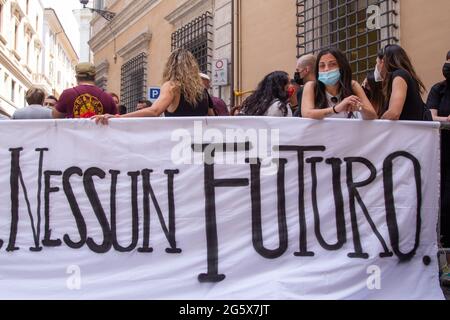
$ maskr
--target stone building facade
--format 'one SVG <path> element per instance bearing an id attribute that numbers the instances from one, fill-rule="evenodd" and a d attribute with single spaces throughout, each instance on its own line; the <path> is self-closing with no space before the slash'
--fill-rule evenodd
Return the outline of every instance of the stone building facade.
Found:
<path id="1" fill-rule="evenodd" d="M 148 96 L 148 88 L 160 86 L 165 61 L 173 49 L 181 47 L 190 49 L 198 59 L 202 71 L 212 76 L 215 59 L 227 59 L 230 69 L 232 52 L 231 11 L 231 0 L 163 0 L 147 0 L 143 1 L 129 0 L 105 0 L 103 8 L 116 14 L 110 22 L 96 13 L 91 23 L 92 31 L 92 37 L 89 43 L 94 54 L 94 61 L 97 67 L 97 83 L 106 90 L 119 93 L 122 101 L 130 111 L 134 110 L 138 100 Z M 213 94 L 221 97 L 229 103 L 231 99 L 231 79 L 228 84 L 213 88 Z"/>
<path id="2" fill-rule="evenodd" d="M 40 0 L 28 1 L 30 0 L 0 0 L 0 113 L 10 116 L 19 108 L 24 107 L 26 103 L 24 98 L 27 90 L 33 83 L 40 83 L 42 71 L 43 43 L 43 24 L 44 8 Z"/>
<path id="3" fill-rule="evenodd" d="M 449 48 L 448 40 L 450 1 L 442 0 L 244 0 L 99 0 L 97 5 L 116 14 L 110 23 L 97 14 L 91 22 L 92 37 L 89 43 L 94 55 L 94 60 L 99 70 L 99 84 L 106 89 L 120 93 L 123 101 L 132 110 L 137 99 L 147 96 L 148 87 L 161 85 L 161 77 L 165 61 L 172 50 L 180 46 L 188 48 L 196 55 L 203 70 L 214 77 L 216 60 L 226 59 L 229 78 L 225 85 L 214 86 L 213 94 L 221 97 L 231 106 L 240 103 L 267 73 L 282 69 L 290 74 L 294 73 L 297 58 L 306 53 L 318 53 L 321 49 L 332 46 L 340 48 L 347 54 L 353 68 L 355 79 L 362 81 L 369 70 L 374 68 L 377 51 L 387 43 L 396 43 L 402 45 L 411 57 L 418 72 L 428 88 L 442 79 L 442 63 Z"/>

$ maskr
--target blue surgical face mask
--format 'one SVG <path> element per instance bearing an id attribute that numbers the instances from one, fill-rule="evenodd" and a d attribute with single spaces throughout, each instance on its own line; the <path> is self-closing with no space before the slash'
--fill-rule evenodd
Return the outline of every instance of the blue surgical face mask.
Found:
<path id="1" fill-rule="evenodd" d="M 328 72 L 320 72 L 318 81 L 322 82 L 325 86 L 332 86 L 336 85 L 339 81 L 341 77 L 340 69 L 336 69 Z"/>

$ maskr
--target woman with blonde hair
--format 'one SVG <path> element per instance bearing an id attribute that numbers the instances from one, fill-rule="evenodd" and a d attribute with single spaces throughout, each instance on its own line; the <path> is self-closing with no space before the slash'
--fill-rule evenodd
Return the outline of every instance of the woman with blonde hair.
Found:
<path id="1" fill-rule="evenodd" d="M 204 87 L 200 74 L 198 63 L 192 53 L 184 49 L 176 49 L 168 58 L 163 75 L 163 83 L 160 96 L 156 102 L 149 108 L 124 115 L 101 115 L 93 117 L 97 123 L 107 124 L 109 118 L 129 118 L 152 117 L 160 117 L 163 113 L 167 117 L 191 117 L 214 116 L 214 112 L 211 104 L 209 95 Z"/>

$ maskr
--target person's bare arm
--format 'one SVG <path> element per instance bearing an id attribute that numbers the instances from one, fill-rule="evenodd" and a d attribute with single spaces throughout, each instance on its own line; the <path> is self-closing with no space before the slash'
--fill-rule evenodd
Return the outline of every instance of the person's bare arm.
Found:
<path id="1" fill-rule="evenodd" d="M 429 110 L 431 111 L 433 118 L 434 121 L 442 122 L 446 122 L 450 121 L 450 117 L 439 117 L 438 114 L 438 110 L 434 109 Z"/>
<path id="2" fill-rule="evenodd" d="M 131 113 L 121 116 L 123 118 L 129 118 L 150 117 L 158 117 L 162 115 L 170 106 L 173 102 L 175 97 L 174 92 L 175 86 L 169 82 L 166 82 L 162 87 L 160 96 L 156 102 L 149 108 L 147 108 Z"/>
<path id="3" fill-rule="evenodd" d="M 361 106 L 360 104 L 361 110 L 357 111 L 360 111 L 362 115 L 364 120 L 374 120 L 378 118 L 374 108 L 373 107 L 371 103 L 367 97 L 363 89 L 359 83 L 353 80 L 352 85 L 353 91 L 356 96 L 361 100 Z"/>
<path id="4" fill-rule="evenodd" d="M 346 98 L 341 102 L 333 108 L 316 109 L 315 102 L 315 86 L 316 84 L 312 82 L 308 82 L 304 88 L 302 104 L 302 114 L 304 118 L 308 118 L 312 119 L 321 120 L 330 115 L 347 111 L 353 111 L 357 110 L 357 106 L 362 102 L 357 96 L 351 96 Z"/>
<path id="5" fill-rule="evenodd" d="M 334 114 L 333 108 L 320 109 L 316 109 L 315 102 L 315 83 L 311 81 L 307 83 L 304 87 L 303 95 L 302 104 L 301 108 L 303 117 L 311 119 L 320 120 L 324 119 L 328 115 Z"/>
<path id="6" fill-rule="evenodd" d="M 392 87 L 392 92 L 390 100 L 388 109 L 382 117 L 383 120 L 391 120 L 395 121 L 399 120 L 403 110 L 406 99 L 408 87 L 406 81 L 401 77 L 396 77 L 393 82 Z"/>
<path id="7" fill-rule="evenodd" d="M 66 89 L 61 95 L 56 105 L 52 110 L 52 115 L 53 119 L 65 119 L 67 115 L 66 110 L 67 112 L 66 104 L 69 99 L 70 101 L 70 95 Z"/>
<path id="8" fill-rule="evenodd" d="M 213 109 L 212 108 L 208 108 L 208 116 L 213 117 L 217 116 L 216 115 Z"/>
<path id="9" fill-rule="evenodd" d="M 107 125 L 110 118 L 133 118 L 154 117 L 158 117 L 162 115 L 171 105 L 174 101 L 175 97 L 174 91 L 176 87 L 170 82 L 166 82 L 161 89 L 161 94 L 157 101 L 149 108 L 143 109 L 135 112 L 120 116 L 116 115 L 98 115 L 91 118 L 95 121 L 98 125 L 99 124 Z"/>

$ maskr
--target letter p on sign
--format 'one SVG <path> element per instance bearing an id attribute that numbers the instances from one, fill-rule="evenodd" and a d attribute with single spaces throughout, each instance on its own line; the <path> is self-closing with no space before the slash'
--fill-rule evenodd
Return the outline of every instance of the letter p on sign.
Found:
<path id="1" fill-rule="evenodd" d="M 148 91 L 148 100 L 152 102 L 153 103 L 159 98 L 161 90 L 160 87 L 150 87 Z"/>

